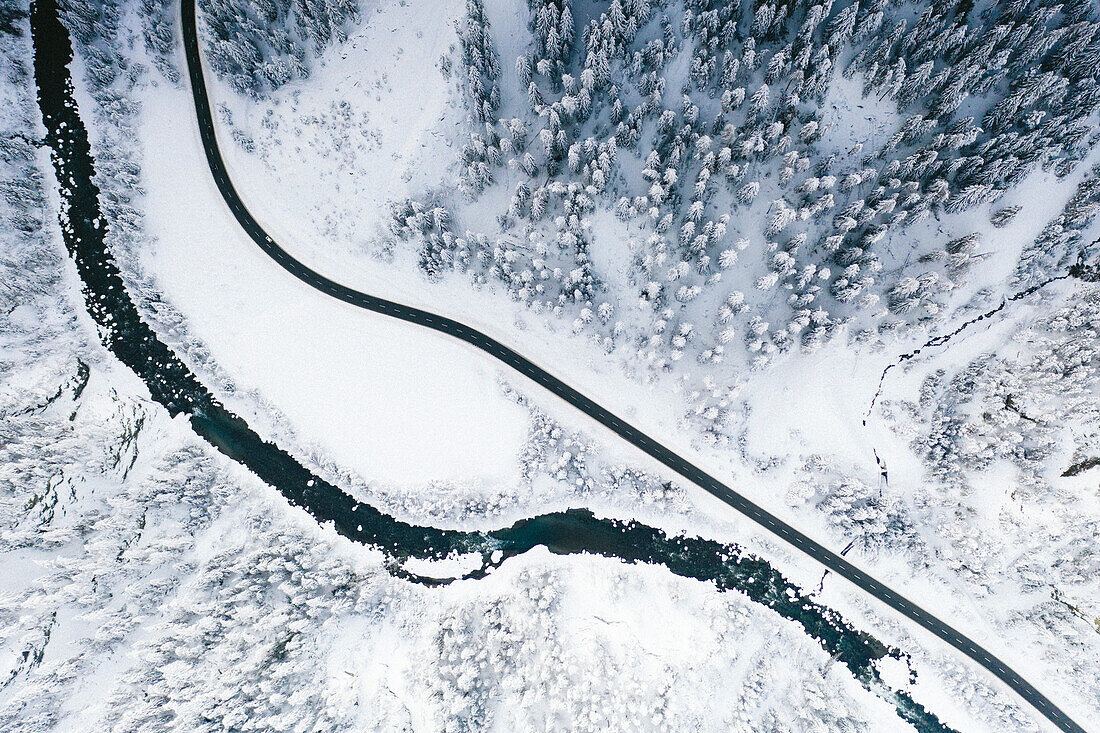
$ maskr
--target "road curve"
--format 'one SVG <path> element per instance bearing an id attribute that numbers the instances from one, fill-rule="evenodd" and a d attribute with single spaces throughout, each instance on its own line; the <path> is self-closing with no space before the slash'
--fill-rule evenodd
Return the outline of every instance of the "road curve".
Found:
<path id="1" fill-rule="evenodd" d="M 768 512 L 505 345 L 471 327 L 449 318 L 348 288 L 308 268 L 279 246 L 249 213 L 230 180 L 219 149 L 205 84 L 196 29 L 196 0 L 181 0 L 181 15 L 185 53 L 201 139 L 211 173 L 222 196 L 241 227 L 262 250 L 289 273 L 313 288 L 351 305 L 444 333 L 484 351 L 580 410 L 661 463 L 708 492 L 833 571 L 950 644 L 995 675 L 1063 731 L 1070 733 L 1086 732 L 1026 680 L 985 649 L 836 554 Z"/>

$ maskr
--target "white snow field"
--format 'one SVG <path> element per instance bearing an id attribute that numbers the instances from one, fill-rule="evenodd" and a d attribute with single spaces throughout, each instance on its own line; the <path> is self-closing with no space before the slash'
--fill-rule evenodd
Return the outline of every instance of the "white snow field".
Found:
<path id="1" fill-rule="evenodd" d="M 212 182 L 197 138 L 189 96 L 163 85 L 143 94 L 142 135 L 146 222 L 157 243 L 145 256 L 167 301 L 184 314 L 193 331 L 239 388 L 258 392 L 284 415 L 305 444 L 323 444 L 328 455 L 346 469 L 381 482 L 453 481 L 458 483 L 507 482 L 514 478 L 527 428 L 525 412 L 499 393 L 497 367 L 453 343 L 424 330 L 413 329 L 323 297 L 291 277 L 255 247 L 232 218 Z"/>

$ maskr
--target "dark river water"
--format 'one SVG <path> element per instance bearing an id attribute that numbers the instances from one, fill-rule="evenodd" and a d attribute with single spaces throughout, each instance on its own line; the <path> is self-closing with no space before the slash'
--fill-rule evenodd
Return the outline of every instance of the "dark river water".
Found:
<path id="1" fill-rule="evenodd" d="M 696 537 L 671 536 L 641 523 L 598 518 L 588 510 L 576 509 L 533 517 L 492 532 L 468 532 L 408 524 L 354 499 L 338 487 L 326 482 L 283 450 L 259 437 L 243 420 L 227 410 L 141 318 L 125 288 L 116 263 L 104 242 L 109 223 L 103 221 L 87 134 L 76 105 L 68 65 L 73 57 L 68 32 L 59 20 L 56 0 L 39 0 L 33 4 L 31 21 L 39 104 L 65 213 L 60 217 L 65 245 L 82 280 L 84 302 L 107 348 L 145 382 L 152 397 L 173 416 L 186 415 L 195 432 L 228 457 L 239 462 L 321 523 L 329 522 L 348 540 L 381 549 L 390 559 L 392 572 L 411 581 L 434 585 L 453 581 L 416 576 L 399 568 L 407 558 L 440 559 L 456 553 L 481 553 L 483 566 L 466 578 L 481 578 L 505 561 L 541 545 L 558 554 L 589 553 L 628 562 L 662 565 L 678 576 L 714 583 L 719 590 L 737 590 L 804 628 L 828 653 L 845 664 L 864 686 L 895 704 L 899 715 L 923 731 L 950 730 L 904 692 L 892 691 L 880 680 L 873 662 L 887 656 L 903 659 L 905 655 L 852 626 L 833 610 L 820 605 L 763 560 L 745 553 L 740 547 Z"/>

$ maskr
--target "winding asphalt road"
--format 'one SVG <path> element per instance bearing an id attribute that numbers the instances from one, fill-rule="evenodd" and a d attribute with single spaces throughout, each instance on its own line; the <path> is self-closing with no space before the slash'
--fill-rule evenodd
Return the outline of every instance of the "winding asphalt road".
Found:
<path id="1" fill-rule="evenodd" d="M 241 227 L 262 250 L 288 272 L 315 289 L 354 306 L 441 332 L 484 351 L 580 410 L 661 463 L 708 492 L 951 645 L 998 677 L 1064 732 L 1085 733 L 1083 729 L 1017 673 L 985 649 L 836 554 L 768 512 L 505 345 L 463 323 L 436 314 L 350 289 L 308 268 L 279 246 L 249 213 L 230 180 L 218 146 L 203 73 L 196 28 L 196 0 L 181 0 L 181 16 L 186 57 L 202 144 L 217 187 Z"/>

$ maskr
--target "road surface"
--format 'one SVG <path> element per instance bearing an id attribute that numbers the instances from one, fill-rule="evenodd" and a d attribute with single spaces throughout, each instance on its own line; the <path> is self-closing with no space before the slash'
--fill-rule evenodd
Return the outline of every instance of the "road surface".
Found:
<path id="1" fill-rule="evenodd" d="M 203 71 L 196 29 L 196 0 L 181 0 L 182 27 L 187 63 L 202 144 L 216 185 L 240 226 L 262 250 L 288 272 L 313 288 L 352 305 L 447 334 L 486 352 L 580 410 L 661 463 L 708 492 L 833 571 L 950 644 L 999 678 L 1063 731 L 1085 733 L 1083 729 L 1016 672 L 979 645 L 836 554 L 768 512 L 505 345 L 467 325 L 433 313 L 350 289 L 308 268 L 279 246 L 249 213 L 228 176 L 217 142 Z"/>

